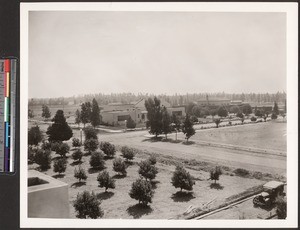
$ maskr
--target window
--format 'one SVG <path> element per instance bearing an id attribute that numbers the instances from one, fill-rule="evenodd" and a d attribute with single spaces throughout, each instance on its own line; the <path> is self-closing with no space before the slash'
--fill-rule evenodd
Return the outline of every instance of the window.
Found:
<path id="1" fill-rule="evenodd" d="M 175 114 L 177 116 L 182 116 L 182 111 L 173 111 L 172 114 Z"/>
<path id="2" fill-rule="evenodd" d="M 118 116 L 118 121 L 124 121 L 129 119 L 129 115 L 122 115 Z"/>

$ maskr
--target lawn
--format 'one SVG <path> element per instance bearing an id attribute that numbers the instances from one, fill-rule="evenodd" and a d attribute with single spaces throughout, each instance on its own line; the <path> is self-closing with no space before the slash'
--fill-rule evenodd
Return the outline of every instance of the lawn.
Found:
<path id="1" fill-rule="evenodd" d="M 229 127 L 221 128 L 217 128 L 202 130 L 196 133 L 191 139 L 197 141 L 197 140 L 218 143 L 257 148 L 271 150 L 278 150 L 286 152 L 287 150 L 287 140 L 286 136 L 287 130 L 287 126 L 285 122 L 275 120 L 273 121 L 265 122 L 254 124 L 241 125 L 228 128 Z"/>

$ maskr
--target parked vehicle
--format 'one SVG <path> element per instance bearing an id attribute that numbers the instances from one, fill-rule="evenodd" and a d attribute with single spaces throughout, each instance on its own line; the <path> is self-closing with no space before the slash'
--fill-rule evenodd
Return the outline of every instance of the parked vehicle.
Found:
<path id="1" fill-rule="evenodd" d="M 263 185 L 263 192 L 253 198 L 253 204 L 262 207 L 269 207 L 274 204 L 277 196 L 282 195 L 283 195 L 284 187 L 284 183 L 282 182 L 274 181 L 270 181 Z"/>

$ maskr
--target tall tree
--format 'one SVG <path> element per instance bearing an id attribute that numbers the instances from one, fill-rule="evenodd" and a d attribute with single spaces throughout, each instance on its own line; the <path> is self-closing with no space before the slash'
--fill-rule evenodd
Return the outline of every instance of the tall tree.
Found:
<path id="1" fill-rule="evenodd" d="M 287 102 L 285 98 L 284 103 L 284 113 L 287 113 Z"/>
<path id="2" fill-rule="evenodd" d="M 47 119 L 51 117 L 51 113 L 48 106 L 44 104 L 42 107 L 42 117 L 46 118 Z"/>
<path id="3" fill-rule="evenodd" d="M 180 132 L 181 128 L 181 122 L 177 116 L 175 115 L 177 114 L 172 114 L 172 125 L 171 123 L 173 131 L 177 132 L 176 133 L 176 141 L 177 139 L 177 133 Z"/>
<path id="4" fill-rule="evenodd" d="M 166 107 L 163 106 L 162 111 L 162 129 L 163 135 L 164 133 L 167 140 L 167 135 L 169 132 L 170 134 L 172 130 L 171 127 L 171 119 L 169 114 L 166 108 Z"/>
<path id="5" fill-rule="evenodd" d="M 75 113 L 75 123 L 78 124 L 78 128 L 80 126 L 81 120 L 81 114 L 79 110 L 77 109 Z"/>
<path id="6" fill-rule="evenodd" d="M 251 104 L 244 104 L 242 107 L 242 112 L 246 115 L 248 115 L 252 113 L 252 109 L 250 105 Z"/>
<path id="7" fill-rule="evenodd" d="M 28 118 L 34 118 L 34 114 L 33 110 L 29 109 L 28 110 Z"/>
<path id="8" fill-rule="evenodd" d="M 72 130 L 66 121 L 66 119 L 62 110 L 58 110 L 56 113 L 56 114 L 52 120 L 54 123 L 50 126 L 48 128 L 46 134 L 48 135 L 49 139 L 49 141 L 65 141 L 70 139 L 73 135 L 73 134 Z"/>
<path id="9" fill-rule="evenodd" d="M 193 102 L 189 102 L 187 106 L 186 107 L 186 113 L 192 115 L 193 114 L 193 110 L 194 106 L 195 106 L 197 105 Z"/>
<path id="10" fill-rule="evenodd" d="M 279 115 L 279 110 L 277 102 L 274 102 L 273 113 L 276 113 L 274 114 Z"/>
<path id="11" fill-rule="evenodd" d="M 34 126 L 36 127 L 31 127 L 28 132 L 28 144 L 31 145 L 36 145 L 36 146 L 41 142 L 43 138 L 42 133 L 40 130 L 39 126 Z"/>
<path id="12" fill-rule="evenodd" d="M 162 113 L 160 104 L 160 100 L 158 98 L 154 97 L 154 101 L 152 98 L 147 98 L 149 99 L 145 100 L 145 106 L 147 110 L 147 116 L 148 120 L 146 124 L 148 128 L 149 126 L 150 128 L 149 133 L 151 134 L 155 134 L 156 137 L 160 134 L 162 133 Z"/>
<path id="13" fill-rule="evenodd" d="M 218 113 L 217 111 L 218 115 L 218 116 L 223 117 L 227 117 L 228 116 L 228 112 L 227 111 L 224 107 L 225 106 L 220 106 L 218 109 Z"/>
<path id="14" fill-rule="evenodd" d="M 183 132 L 186 136 L 187 141 L 188 143 L 189 138 L 195 134 L 195 129 L 193 127 L 193 123 L 190 118 L 188 114 L 187 113 L 186 118 L 183 124 L 182 130 Z"/>
<path id="15" fill-rule="evenodd" d="M 91 103 L 89 102 L 84 102 L 86 103 L 82 103 L 81 106 L 81 121 L 84 125 L 85 128 L 85 124 L 90 122 L 91 112 Z"/>
<path id="16" fill-rule="evenodd" d="M 98 105 L 98 103 L 95 98 L 92 101 L 92 106 L 91 110 L 90 119 L 91 123 L 94 128 L 99 125 L 100 125 L 101 121 L 100 113 L 100 109 Z"/>

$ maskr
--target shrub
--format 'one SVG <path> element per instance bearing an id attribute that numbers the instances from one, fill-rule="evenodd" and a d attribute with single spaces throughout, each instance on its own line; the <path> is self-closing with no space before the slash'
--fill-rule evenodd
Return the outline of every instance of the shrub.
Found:
<path id="1" fill-rule="evenodd" d="M 285 201 L 283 196 L 279 196 L 276 200 L 276 212 L 279 220 L 280 219 L 286 219 L 287 214 L 286 213 L 287 209 L 287 205 L 286 201 Z"/>
<path id="2" fill-rule="evenodd" d="M 101 142 L 100 147 L 100 148 L 104 153 L 108 157 L 112 158 L 115 154 L 116 150 L 115 151 L 115 146 L 112 144 L 108 142 Z"/>
<path id="3" fill-rule="evenodd" d="M 181 166 L 176 166 L 175 172 L 173 174 L 171 181 L 172 185 L 176 188 L 180 188 L 182 192 L 182 189 L 184 189 L 189 191 L 193 189 L 193 186 L 195 183 L 191 176 L 189 172 L 188 172 Z"/>
<path id="4" fill-rule="evenodd" d="M 251 173 L 247 170 L 242 168 L 238 168 L 233 171 L 236 175 L 243 177 L 245 177 L 249 175 Z"/>
<path id="5" fill-rule="evenodd" d="M 149 161 L 151 165 L 155 165 L 157 162 L 157 160 L 155 156 L 154 155 L 150 155 L 149 159 L 148 157 L 148 161 Z"/>
<path id="6" fill-rule="evenodd" d="M 85 128 L 84 127 L 84 132 L 85 138 L 86 140 L 91 139 L 97 139 L 98 141 L 97 130 L 90 126 L 89 126 Z"/>
<path id="7" fill-rule="evenodd" d="M 145 161 L 141 161 L 139 165 L 140 167 L 138 171 L 138 173 L 142 176 L 147 180 L 147 179 L 151 180 L 155 178 L 157 173 L 158 173 L 158 172 L 157 168 L 153 165 L 147 160 Z"/>
<path id="8" fill-rule="evenodd" d="M 131 117 L 130 115 L 127 121 L 126 126 L 126 127 L 130 129 L 131 127 L 132 129 L 136 127 L 136 123 L 135 122 Z"/>
<path id="9" fill-rule="evenodd" d="M 57 152 L 56 151 L 59 146 L 60 146 L 61 142 L 50 142 L 51 144 L 51 151 Z"/>
<path id="10" fill-rule="evenodd" d="M 87 178 L 87 176 L 85 170 L 83 168 L 79 167 L 78 170 L 75 168 L 74 173 L 74 177 L 78 179 L 80 183 L 81 181 L 82 180 L 86 180 Z"/>
<path id="11" fill-rule="evenodd" d="M 28 160 L 31 164 L 32 163 L 35 161 L 35 154 L 37 149 L 33 148 L 30 146 L 28 146 Z"/>
<path id="12" fill-rule="evenodd" d="M 56 154 L 60 155 L 61 157 L 65 157 L 66 155 L 66 153 L 68 153 L 70 149 L 69 145 L 66 143 L 60 143 L 56 148 Z"/>
<path id="13" fill-rule="evenodd" d="M 73 138 L 72 141 L 72 146 L 76 148 L 81 146 L 82 144 L 79 139 L 80 138 Z"/>
<path id="14" fill-rule="evenodd" d="M 72 154 L 72 157 L 74 161 L 76 161 L 80 162 L 83 156 L 83 154 L 81 150 L 80 149 L 76 149 Z"/>
<path id="15" fill-rule="evenodd" d="M 277 115 L 274 113 L 272 113 L 271 118 L 271 119 L 275 120 L 273 119 L 277 119 Z"/>
<path id="16" fill-rule="evenodd" d="M 253 122 L 254 122 L 258 119 L 256 117 L 252 116 L 250 120 Z"/>
<path id="17" fill-rule="evenodd" d="M 127 172 L 126 171 L 126 165 L 124 161 L 120 158 L 116 158 L 115 160 L 114 158 L 113 164 L 113 168 L 115 172 L 120 173 L 125 176 L 126 176 Z"/>
<path id="18" fill-rule="evenodd" d="M 192 115 L 190 118 L 190 119 L 193 123 L 197 123 L 198 122 L 198 118 L 196 116 Z"/>
<path id="19" fill-rule="evenodd" d="M 217 166 L 215 168 L 210 171 L 210 179 L 215 181 L 216 184 L 216 180 L 219 180 L 219 177 L 222 173 L 221 168 Z"/>
<path id="20" fill-rule="evenodd" d="M 240 118 L 244 118 L 244 116 L 242 112 L 239 112 L 235 115 Z"/>
<path id="21" fill-rule="evenodd" d="M 115 187 L 115 180 L 110 177 L 108 172 L 106 171 L 102 171 L 104 172 L 100 172 L 97 178 L 97 180 L 99 183 L 99 187 L 103 187 L 105 188 L 105 192 L 106 192 L 108 188 L 114 189 Z"/>
<path id="22" fill-rule="evenodd" d="M 46 150 L 38 149 L 35 154 L 35 158 L 34 161 L 39 165 L 41 170 L 46 170 L 50 168 L 51 168 L 51 152 L 50 150 Z"/>
<path id="23" fill-rule="evenodd" d="M 93 168 L 104 169 L 105 164 L 104 157 L 103 153 L 98 151 L 97 152 L 93 152 L 90 158 L 90 162 L 89 162 L 91 167 Z"/>
<path id="24" fill-rule="evenodd" d="M 42 136 L 42 132 L 40 130 L 39 126 L 34 126 L 36 127 L 31 127 L 28 132 L 28 144 L 31 145 L 38 145 L 40 141 L 41 142 L 43 138 Z"/>
<path id="25" fill-rule="evenodd" d="M 87 191 L 84 191 L 84 192 L 80 194 L 78 193 L 76 200 L 73 203 L 73 207 L 74 207 L 77 214 L 76 215 L 77 218 L 84 219 L 88 218 L 95 219 L 96 219 L 103 216 L 103 211 L 102 211 L 100 206 L 101 202 L 97 199 L 97 197 L 93 192 L 91 193 Z"/>
<path id="26" fill-rule="evenodd" d="M 131 189 L 129 193 L 130 197 L 137 200 L 144 205 L 147 205 L 148 203 L 152 203 L 152 198 L 154 193 L 152 189 L 152 186 L 150 182 L 140 178 L 133 182 Z"/>
<path id="27" fill-rule="evenodd" d="M 86 139 L 84 143 L 84 150 L 88 152 L 90 155 L 90 153 L 95 151 L 98 147 L 99 143 L 97 139 Z"/>
<path id="28" fill-rule="evenodd" d="M 217 118 L 218 119 L 214 119 L 214 121 L 216 125 L 217 129 L 218 128 L 220 123 L 221 123 L 221 119 Z"/>
<path id="29" fill-rule="evenodd" d="M 124 145 L 121 149 L 122 156 L 127 160 L 125 161 L 133 160 L 133 159 L 135 155 L 135 150 L 132 148 L 125 146 Z"/>
<path id="30" fill-rule="evenodd" d="M 51 143 L 48 141 L 43 141 L 41 147 L 43 150 L 51 150 Z"/>
<path id="31" fill-rule="evenodd" d="M 67 167 L 67 162 L 65 158 L 61 158 L 54 161 L 54 163 L 53 167 L 54 167 L 53 171 L 56 172 L 58 172 L 60 174 L 64 172 L 65 172 L 65 171 Z"/>

